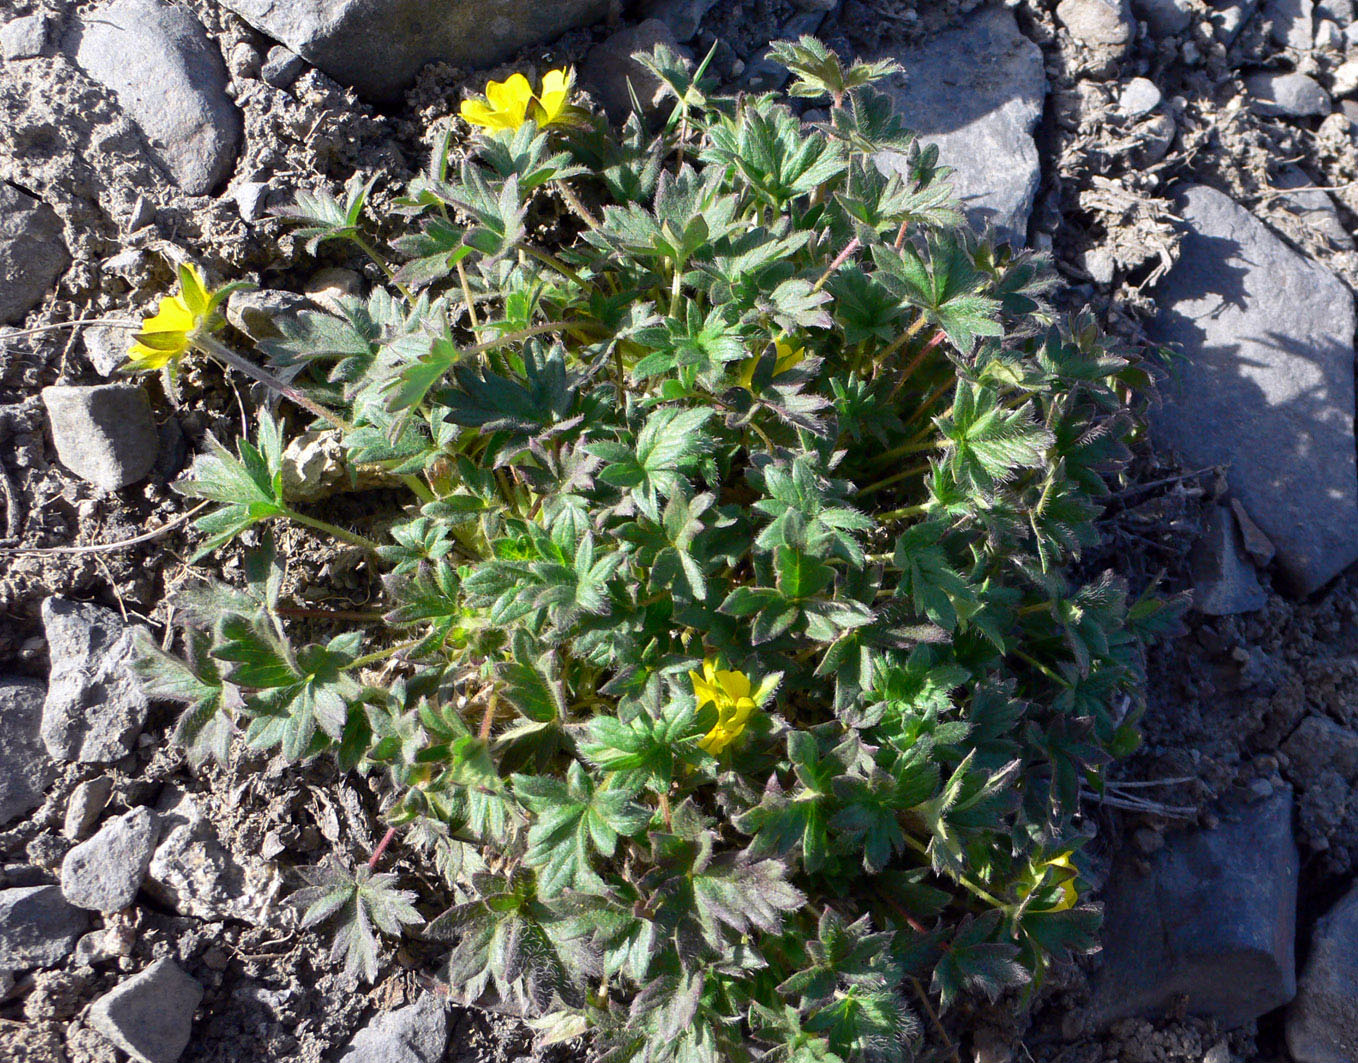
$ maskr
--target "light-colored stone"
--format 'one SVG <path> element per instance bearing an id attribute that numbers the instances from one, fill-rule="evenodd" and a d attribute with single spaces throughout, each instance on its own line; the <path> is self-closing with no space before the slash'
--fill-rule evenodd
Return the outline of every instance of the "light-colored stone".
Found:
<path id="1" fill-rule="evenodd" d="M 41 739 L 41 725 L 45 688 L 41 682 L 29 679 L 0 678 L 0 828 L 42 804 L 46 791 L 56 778 L 56 765 L 49 757 Z"/>
<path id="2" fill-rule="evenodd" d="M 50 754 L 58 761 L 107 762 L 126 756 L 144 724 L 149 704 L 140 680 L 131 669 L 135 631 L 114 612 L 100 606 L 53 597 L 43 602 L 42 615 L 52 667 L 43 712 L 41 736 Z"/>
<path id="3" fill-rule="evenodd" d="M 137 808 L 107 823 L 91 838 L 72 849 L 63 860 L 61 875 L 61 891 L 66 900 L 77 907 L 104 912 L 118 911 L 131 905 L 146 875 L 156 838 L 157 824 L 149 809 Z"/>
<path id="4" fill-rule="evenodd" d="M 609 9 L 608 0 L 540 0 L 531 4 L 506 4 L 501 0 L 320 0 L 223 0 L 223 4 L 263 33 L 283 43 L 338 82 L 354 87 L 363 98 L 386 103 L 397 100 L 426 63 L 438 60 L 469 68 L 489 68 L 524 47 L 602 18 Z"/>
<path id="5" fill-rule="evenodd" d="M 139 385 L 118 383 L 88 386 L 53 385 L 43 389 L 42 394 L 58 458 L 67 469 L 102 490 L 116 490 L 138 482 L 154 468 L 158 450 L 158 434 L 147 395 Z"/>
<path id="6" fill-rule="evenodd" d="M 85 355 L 95 369 L 104 377 L 113 377 L 127 361 L 128 354 L 137 326 L 100 325 L 87 328 L 81 332 Z"/>
<path id="7" fill-rule="evenodd" d="M 1294 1063 L 1351 1063 L 1358 1058 L 1358 889 L 1357 885 L 1319 920 L 1312 934 L 1310 954 L 1299 980 L 1297 997 L 1288 1009 L 1285 1028 L 1288 1050 Z"/>
<path id="8" fill-rule="evenodd" d="M 61 223 L 49 206 L 0 180 L 0 284 L 0 324 L 16 323 L 43 300 L 70 263 L 70 257 L 63 240 Z"/>
<path id="9" fill-rule="evenodd" d="M 262 920 L 261 887 L 222 844 L 215 830 L 191 794 L 171 786 L 159 802 L 160 837 L 151 860 L 145 885 L 146 892 L 181 915 L 207 920 L 236 919 L 257 924 Z"/>
<path id="10" fill-rule="evenodd" d="M 1279 114 L 1291 117 L 1310 117 L 1328 115 L 1331 109 L 1330 96 L 1319 83 L 1308 75 L 1292 72 L 1285 73 L 1261 72 L 1247 76 L 1244 80 L 1246 87 L 1251 95 L 1250 108 L 1261 114 Z"/>
<path id="11" fill-rule="evenodd" d="M 83 840 L 103 813 L 113 789 L 113 779 L 107 775 L 79 783 L 68 800 L 63 829 L 64 836 L 74 841 Z"/>
<path id="12" fill-rule="evenodd" d="M 1279 44 L 1299 52 L 1306 52 L 1313 42 L 1313 0 L 1264 0 L 1261 14 L 1270 24 L 1272 37 Z"/>
<path id="13" fill-rule="evenodd" d="M 432 993 L 426 992 L 413 1004 L 376 1016 L 356 1034 L 341 1058 L 339 1063 L 442 1063 L 447 1046 L 447 1014 L 443 1003 Z"/>
<path id="14" fill-rule="evenodd" d="M 94 1002 L 89 1011 L 90 1025 L 138 1063 L 176 1063 L 188 1045 L 192 1032 L 193 1015 L 203 996 L 202 986 L 168 958 L 162 958 L 136 975 L 124 981 Z"/>
<path id="15" fill-rule="evenodd" d="M 55 966 L 62 963 L 74 948 L 76 941 L 88 927 L 88 915 L 67 903 L 56 886 L 40 885 L 0 890 L 0 970 L 18 971 Z"/>
<path id="16" fill-rule="evenodd" d="M 7 61 L 13 61 L 34 58 L 41 55 L 46 46 L 50 29 L 48 17 L 41 13 L 35 13 L 8 21 L 0 29 L 0 55 Z"/>
<path id="17" fill-rule="evenodd" d="M 329 267 L 317 271 L 305 284 L 305 293 L 314 303 L 336 314 L 342 314 L 341 298 L 359 296 L 362 291 L 362 279 L 355 271 L 341 268 Z"/>
<path id="18" fill-rule="evenodd" d="M 1322 236 L 1328 245 L 1337 249 L 1353 249 L 1354 241 L 1339 216 L 1334 202 L 1326 191 L 1315 187 L 1315 183 L 1304 171 L 1294 166 L 1285 166 L 1278 174 L 1277 185 L 1281 188 L 1296 190 L 1278 197 L 1278 202 L 1297 218 L 1300 225 L 1307 233 Z"/>
<path id="19" fill-rule="evenodd" d="M 1003 8 L 989 6 L 974 13 L 962 26 L 937 35 L 919 48 L 886 51 L 873 57 L 898 60 L 905 69 L 905 76 L 886 85 L 907 126 L 918 132 L 923 142 L 938 144 L 941 162 L 954 168 L 953 186 L 970 221 L 977 226 L 993 225 L 1001 237 L 1020 245 L 1026 244 L 1028 222 L 1040 179 L 1039 159 L 1032 135 L 1041 113 L 1047 87 L 1041 50 L 1019 32 L 1013 13 Z M 886 169 L 903 167 L 904 158 L 890 152 L 877 157 L 877 165 Z"/>
<path id="20" fill-rule="evenodd" d="M 1355 466 L 1353 340 L 1355 324 L 1353 297 L 1337 277 L 1290 248 L 1229 197 L 1203 185 L 1185 188 L 1176 201 L 1187 226 L 1177 262 L 1155 290 L 1160 311 L 1148 330 L 1152 340 L 1178 349 L 1182 356 L 1162 388 L 1162 404 L 1152 411 L 1152 436 L 1192 467 L 1226 465 L 1231 492 L 1277 548 L 1279 565 L 1291 588 L 1304 595 L 1314 592 L 1358 558 L 1358 470 Z"/>
<path id="21" fill-rule="evenodd" d="M 1088 47 L 1109 47 L 1121 49 L 1130 44 L 1135 35 L 1135 27 L 1128 0 L 1060 0 L 1057 6 L 1057 17 L 1077 41 Z"/>
<path id="22" fill-rule="evenodd" d="M 187 6 L 152 0 L 113 0 L 77 18 L 65 47 L 90 77 L 113 92 L 122 108 L 142 131 L 152 155 L 183 191 L 191 195 L 207 195 L 230 175 L 241 143 L 243 119 L 227 95 L 228 73 L 220 52 Z"/>
<path id="23" fill-rule="evenodd" d="M 271 289 L 241 290 L 232 294 L 226 307 L 226 317 L 231 324 L 257 341 L 276 339 L 283 335 L 279 323 L 293 322 L 302 311 L 315 311 L 315 305 L 308 299 L 291 292 Z"/>
<path id="24" fill-rule="evenodd" d="M 1122 91 L 1119 101 L 1122 111 L 1132 117 L 1140 117 L 1150 113 L 1160 106 L 1163 97 L 1159 87 L 1147 78 L 1138 77 L 1130 80 Z"/>

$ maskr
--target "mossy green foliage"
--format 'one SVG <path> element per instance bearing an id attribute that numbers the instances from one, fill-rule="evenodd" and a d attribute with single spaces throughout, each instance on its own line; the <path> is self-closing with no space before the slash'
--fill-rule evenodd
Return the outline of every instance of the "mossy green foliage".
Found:
<path id="1" fill-rule="evenodd" d="M 385 573 L 386 623 L 296 648 L 278 604 L 279 561 L 252 554 L 246 589 L 209 589 L 186 604 L 188 661 L 148 651 L 146 667 L 159 691 L 189 703 L 179 733 L 197 756 L 226 756 L 234 733 L 292 760 L 332 753 L 346 768 L 389 776 L 400 843 L 429 853 L 458 902 L 424 930 L 453 944 L 447 978 L 460 999 L 507 1001 L 557 1038 L 593 1030 L 607 1060 L 903 1059 L 918 1045 L 923 994 L 942 1000 L 1031 986 L 1053 959 L 1094 943 L 1098 913 L 1078 897 L 1081 788 L 1098 788 L 1102 764 L 1134 746 L 1145 640 L 1174 614 L 1109 577 L 1074 584 L 1071 564 L 1093 543 L 1107 476 L 1123 460 L 1145 374 L 1084 323 L 1059 328 L 1043 303 L 1050 279 L 1037 258 L 994 248 L 962 227 L 933 150 L 919 148 L 871 84 L 883 67 L 845 68 L 814 40 L 779 47 L 797 95 L 822 98 L 830 119 L 808 127 L 776 96 L 718 97 L 663 47 L 646 60 L 669 90 L 672 109 L 657 132 L 635 116 L 618 135 L 596 120 L 483 134 L 459 161 L 444 140 L 408 195 L 387 284 L 338 313 L 305 312 L 266 353 L 344 421 L 349 458 L 399 473 L 415 491 L 374 554 Z M 203 523 L 217 545 L 254 523 L 290 518 L 278 475 L 282 429 L 265 416 L 258 445 L 218 451 L 181 488 L 226 504 Z M 363 872 L 351 883 L 329 871 L 310 894 L 314 917 L 346 911 L 342 949 L 371 971 L 378 949 L 371 926 L 409 922 L 408 897 Z M 367 186 L 353 185 L 344 204 L 319 195 L 298 200 L 309 240 L 380 245 L 363 231 Z M 397 640 L 401 680 L 374 686 L 370 668 Z M 885 175 L 873 153 L 898 150 L 908 164 Z M 549 248 L 534 234 L 546 218 L 559 236 Z"/>

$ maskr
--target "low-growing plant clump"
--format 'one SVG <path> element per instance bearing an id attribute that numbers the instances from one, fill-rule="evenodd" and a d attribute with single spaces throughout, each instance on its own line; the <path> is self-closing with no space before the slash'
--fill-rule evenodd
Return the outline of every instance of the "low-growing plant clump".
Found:
<path id="1" fill-rule="evenodd" d="M 365 549 L 383 574 L 384 618 L 313 645 L 295 645 L 279 598 L 283 564 L 267 544 L 246 554 L 244 587 L 212 586 L 185 597 L 182 660 L 145 645 L 142 666 L 154 691 L 187 704 L 177 731 L 195 759 L 227 757 L 235 737 L 292 761 L 331 754 L 343 768 L 387 775 L 397 843 L 427 853 L 457 901 L 422 930 L 453 945 L 446 977 L 457 998 L 512 1006 L 554 1039 L 592 1032 L 606 1060 L 901 1060 L 931 1036 L 918 1017 L 960 997 L 1034 986 L 1054 959 L 1094 944 L 1098 913 L 1079 896 L 1080 802 L 1110 758 L 1135 747 L 1144 642 L 1175 613 L 1107 576 L 1079 584 L 1071 576 L 1135 424 L 1145 373 L 1082 321 L 1057 326 L 1043 301 L 1050 281 L 1039 259 L 996 248 L 963 228 L 934 150 L 918 146 L 874 87 L 886 64 L 845 66 L 809 38 L 774 52 L 794 73 L 790 94 L 823 102 L 829 118 L 808 126 L 775 94 L 715 98 L 689 66 L 662 47 L 643 60 L 667 91 L 667 112 L 649 128 L 641 106 L 619 133 L 571 102 L 568 72 L 495 84 L 462 112 L 480 131 L 461 158 L 446 135 L 406 197 L 392 248 L 364 228 L 368 186 L 352 182 L 345 201 L 299 193 L 294 213 L 311 244 L 348 240 L 379 261 L 387 279 L 366 298 L 280 320 L 262 368 L 222 344 L 215 294 L 192 269 L 139 336 L 134 362 L 170 373 L 189 350 L 210 354 L 279 388 L 305 415 L 287 425 L 261 411 L 256 440 L 203 456 L 179 489 L 219 506 L 199 521 L 205 554 L 274 519 L 297 520 Z M 331 425 L 354 467 L 380 467 L 411 491 L 377 543 L 320 519 L 284 496 L 281 462 L 287 435 Z M 379 966 L 378 930 L 395 935 L 423 918 L 375 859 L 356 869 L 331 864 L 303 894 L 307 922 L 338 919 L 337 950 L 371 978 Z"/>

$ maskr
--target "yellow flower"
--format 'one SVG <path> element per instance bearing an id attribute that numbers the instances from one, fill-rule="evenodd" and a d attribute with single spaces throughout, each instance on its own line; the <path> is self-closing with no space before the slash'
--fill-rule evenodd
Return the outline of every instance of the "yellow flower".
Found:
<path id="1" fill-rule="evenodd" d="M 1047 882 L 1047 872 L 1054 874 L 1051 883 L 1061 889 L 1061 900 L 1046 910 L 1056 912 L 1069 910 L 1077 904 L 1079 899 L 1076 881 L 1079 872 L 1073 861 L 1071 851 L 1066 851 L 1051 859 L 1039 863 L 1035 868 L 1037 881 L 1034 888 Z"/>
<path id="2" fill-rule="evenodd" d="M 804 347 L 794 346 L 788 339 L 779 339 L 775 341 L 776 357 L 773 375 L 775 377 L 790 370 L 805 359 Z M 740 363 L 739 383 L 748 390 L 753 390 L 753 377 L 758 365 L 759 357 L 750 357 Z"/>
<path id="3" fill-rule="evenodd" d="M 488 83 L 484 100 L 472 99 L 462 101 L 460 114 L 468 123 L 490 130 L 517 130 L 530 116 L 540 126 L 547 126 L 559 120 L 566 108 L 574 76 L 569 68 L 549 71 L 544 75 L 540 92 L 535 94 L 529 81 L 523 74 L 516 73 L 505 81 Z"/>
<path id="4" fill-rule="evenodd" d="M 201 273 L 193 266 L 179 265 L 179 294 L 161 298 L 157 314 L 143 320 L 141 331 L 134 334 L 128 357 L 131 368 L 140 371 L 151 371 L 175 364 L 190 348 L 192 334 L 205 327 L 211 327 L 211 320 L 218 298 L 208 293 Z"/>
<path id="5" fill-rule="evenodd" d="M 749 678 L 742 672 L 717 669 L 715 661 L 708 659 L 703 662 L 702 673 L 689 671 L 699 709 L 711 702 L 717 710 L 717 723 L 698 743 L 699 747 L 714 756 L 720 753 L 740 735 L 756 706 Z"/>

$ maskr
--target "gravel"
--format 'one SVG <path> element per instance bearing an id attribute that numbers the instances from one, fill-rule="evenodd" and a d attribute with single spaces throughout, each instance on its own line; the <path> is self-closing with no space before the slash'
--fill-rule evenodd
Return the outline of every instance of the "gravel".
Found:
<path id="1" fill-rule="evenodd" d="M 192 1033 L 193 1015 L 203 996 L 203 987 L 168 958 L 163 958 L 117 986 L 94 1003 L 89 1014 L 90 1025 L 138 1063 L 176 1063 L 188 1045 Z"/>
<path id="2" fill-rule="evenodd" d="M 72 849 L 65 857 L 61 871 L 61 891 L 66 900 L 77 907 L 104 912 L 118 911 L 131 905 L 146 875 L 158 830 L 156 819 L 149 809 L 137 808 L 109 822 L 91 838 Z"/>
<path id="3" fill-rule="evenodd" d="M 45 792 L 56 778 L 56 766 L 47 754 L 40 734 L 45 685 L 36 680 L 5 678 L 0 680 L 0 828 L 42 804 Z"/>
<path id="4" fill-rule="evenodd" d="M 82 479 L 103 490 L 117 490 L 135 483 L 146 477 L 156 463 L 159 440 L 149 400 L 142 387 L 130 384 L 112 383 L 92 386 L 53 385 L 43 389 L 42 398 L 48 413 L 54 446 L 63 465 Z"/>
<path id="5" fill-rule="evenodd" d="M 71 953 L 77 940 L 87 929 L 88 917 L 85 912 L 67 903 L 56 886 L 37 885 L 0 890 L 0 970 L 21 971 L 58 965 Z"/>

